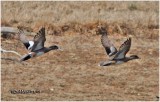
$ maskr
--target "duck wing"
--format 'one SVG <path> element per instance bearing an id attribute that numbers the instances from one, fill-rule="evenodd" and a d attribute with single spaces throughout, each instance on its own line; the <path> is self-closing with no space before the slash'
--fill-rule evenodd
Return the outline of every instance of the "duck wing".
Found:
<path id="1" fill-rule="evenodd" d="M 32 57 L 31 54 L 26 54 L 22 56 L 20 60 L 20 62 L 30 59 Z"/>
<path id="2" fill-rule="evenodd" d="M 39 31 L 34 37 L 34 44 L 31 50 L 33 52 L 37 50 L 42 49 L 44 46 L 44 42 L 46 41 L 45 34 L 45 29 L 43 26 Z"/>
<path id="3" fill-rule="evenodd" d="M 23 43 L 27 50 L 30 50 L 33 46 L 34 42 L 33 41 L 29 41 L 25 35 L 23 30 L 19 30 L 18 35 L 19 38 L 22 43 Z"/>
<path id="4" fill-rule="evenodd" d="M 103 29 L 102 27 L 98 30 L 100 34 L 102 34 L 101 38 L 101 42 L 106 51 L 107 55 L 111 56 L 110 57 L 118 52 L 117 51 L 117 50 L 110 40 L 109 40 L 107 32 L 104 28 Z"/>
<path id="5" fill-rule="evenodd" d="M 113 60 L 117 60 L 125 58 L 126 53 L 130 50 L 131 44 L 131 38 L 129 38 L 120 46 L 119 50 L 114 57 Z"/>

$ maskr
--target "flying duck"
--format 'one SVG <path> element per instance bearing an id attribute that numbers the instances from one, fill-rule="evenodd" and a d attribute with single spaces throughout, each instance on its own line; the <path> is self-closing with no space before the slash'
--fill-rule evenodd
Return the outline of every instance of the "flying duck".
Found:
<path id="1" fill-rule="evenodd" d="M 106 52 L 110 59 L 107 61 L 100 62 L 99 66 L 107 66 L 113 64 L 120 64 L 128 61 L 134 59 L 138 59 L 140 58 L 136 55 L 131 55 L 130 57 L 126 57 L 127 52 L 130 50 L 131 44 L 131 38 L 128 38 L 120 47 L 118 51 L 116 48 L 110 40 L 109 40 L 107 31 L 106 30 L 104 27 L 100 27 L 98 30 L 99 33 L 102 34 L 101 39 L 102 46 L 104 47 Z"/>
<path id="2" fill-rule="evenodd" d="M 48 47 L 44 47 L 44 44 L 46 40 L 45 35 L 45 29 L 43 26 L 39 31 L 34 37 L 33 41 L 27 39 L 22 30 L 19 30 L 19 38 L 20 40 L 24 45 L 29 52 L 29 53 L 23 56 L 22 57 L 20 60 L 20 61 L 24 61 L 29 59 L 33 57 L 39 56 L 52 50 L 56 50 L 61 48 L 55 45 Z"/>

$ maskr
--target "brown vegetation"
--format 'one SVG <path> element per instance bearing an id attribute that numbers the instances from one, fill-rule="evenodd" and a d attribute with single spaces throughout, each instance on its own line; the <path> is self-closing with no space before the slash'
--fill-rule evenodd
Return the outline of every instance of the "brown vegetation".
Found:
<path id="1" fill-rule="evenodd" d="M 118 2 L 114 1 L 110 2 L 86 1 L 80 2 L 54 1 L 56 2 L 48 1 L 41 2 L 17 1 L 3 1 L 1 6 L 2 8 L 1 26 L 9 26 L 22 28 L 30 32 L 37 32 L 41 26 L 45 25 L 47 34 L 46 35 L 47 40 L 46 41 L 45 46 L 56 44 L 62 47 L 64 51 L 52 51 L 39 57 L 31 59 L 20 64 L 17 60 L 3 59 L 1 60 L 2 94 L 1 96 L 2 100 L 22 101 L 23 100 L 48 100 L 46 101 L 55 100 L 94 100 L 110 100 L 108 101 L 123 100 L 128 101 L 130 100 L 135 101 L 139 100 L 144 101 L 154 101 L 158 95 L 159 84 L 158 83 L 159 79 L 158 64 L 159 64 L 158 57 L 159 53 L 158 49 L 159 13 L 158 1 L 142 2 Z M 131 49 L 128 55 L 136 54 L 142 59 L 135 60 L 119 65 L 103 67 L 98 66 L 99 62 L 108 58 L 105 53 L 100 41 L 100 35 L 96 32 L 97 26 L 104 25 L 108 30 L 110 39 L 112 39 L 116 47 L 119 47 L 122 42 L 130 35 L 132 38 L 132 44 Z M 27 52 L 21 42 L 12 38 L 7 39 L 1 38 L 1 44 L 4 49 L 13 50 L 18 52 L 23 55 Z M 40 90 L 42 93 L 32 94 L 11 94 L 9 91 L 13 89 L 18 90 Z M 19 59 L 18 56 L 8 53 L 2 53 L 2 58 L 8 58 Z M 33 38 L 33 34 L 28 37 Z"/>

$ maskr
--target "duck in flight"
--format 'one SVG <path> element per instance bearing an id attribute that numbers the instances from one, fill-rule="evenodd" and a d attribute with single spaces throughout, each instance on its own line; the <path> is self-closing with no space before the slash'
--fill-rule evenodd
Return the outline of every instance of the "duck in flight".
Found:
<path id="1" fill-rule="evenodd" d="M 127 52 L 130 50 L 131 44 L 131 38 L 128 38 L 120 47 L 118 51 L 116 48 L 110 40 L 109 40 L 107 31 L 106 30 L 104 27 L 100 27 L 98 30 L 99 33 L 102 34 L 101 39 L 102 46 L 104 47 L 106 52 L 110 59 L 107 61 L 100 62 L 99 66 L 106 66 L 114 64 L 120 64 L 126 62 L 130 60 L 137 59 L 138 59 L 140 58 L 136 55 L 131 55 L 130 57 L 126 57 Z"/>
<path id="2" fill-rule="evenodd" d="M 34 37 L 33 41 L 28 40 L 24 34 L 24 33 L 21 29 L 19 32 L 19 38 L 20 40 L 24 45 L 29 52 L 29 53 L 23 56 L 22 57 L 20 60 L 20 61 L 24 61 L 37 56 L 43 55 L 43 54 L 48 52 L 52 50 L 56 50 L 61 48 L 59 47 L 56 45 L 55 45 L 48 47 L 44 47 L 44 44 L 46 40 L 45 35 L 45 29 L 43 26 L 39 31 Z"/>

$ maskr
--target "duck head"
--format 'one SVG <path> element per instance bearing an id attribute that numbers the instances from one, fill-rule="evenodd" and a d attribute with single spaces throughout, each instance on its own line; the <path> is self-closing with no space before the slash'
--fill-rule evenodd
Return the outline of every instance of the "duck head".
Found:
<path id="1" fill-rule="evenodd" d="M 139 59 L 141 58 L 136 55 L 131 55 L 130 58 L 133 59 Z"/>
<path id="2" fill-rule="evenodd" d="M 61 48 L 56 45 L 52 45 L 54 46 L 50 46 L 49 49 L 52 50 L 56 50 Z"/>

